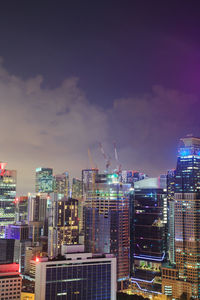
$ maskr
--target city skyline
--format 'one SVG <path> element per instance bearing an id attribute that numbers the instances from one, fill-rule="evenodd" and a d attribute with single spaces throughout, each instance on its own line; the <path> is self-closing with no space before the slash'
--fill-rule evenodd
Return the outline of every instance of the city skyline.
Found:
<path id="1" fill-rule="evenodd" d="M 100 141 L 108 154 L 114 158 L 113 141 L 117 144 L 120 163 L 124 169 L 134 169 L 152 176 L 157 176 L 176 166 L 176 146 L 179 138 L 189 133 L 198 136 L 200 123 L 198 113 L 200 91 L 199 86 L 199 34 L 200 22 L 198 14 L 200 8 L 195 0 L 193 6 L 184 1 L 169 1 L 165 4 L 155 0 L 150 3 L 143 1 L 129 1 L 123 5 L 115 1 L 96 3 L 79 4 L 79 10 L 75 4 L 62 2 L 57 6 L 51 1 L 40 3 L 39 8 L 36 2 L 32 3 L 22 1 L 20 5 L 9 2 L 3 3 L 0 13 L 1 62 L 0 69 L 0 94 L 1 108 L 0 112 L 1 140 L 1 161 L 9 163 L 8 167 L 18 171 L 17 193 L 22 194 L 33 190 L 35 178 L 35 169 L 40 166 L 53 168 L 58 173 L 67 170 L 71 177 L 80 177 L 80 170 L 91 167 L 87 154 L 89 147 L 94 161 L 102 171 L 105 164 L 98 145 Z M 113 158 L 113 170 L 116 163 Z"/>

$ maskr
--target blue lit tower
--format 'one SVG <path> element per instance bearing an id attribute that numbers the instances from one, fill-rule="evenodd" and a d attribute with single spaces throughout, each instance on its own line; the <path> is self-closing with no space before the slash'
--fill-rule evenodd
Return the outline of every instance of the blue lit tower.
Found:
<path id="1" fill-rule="evenodd" d="M 200 220 L 200 138 L 190 137 L 181 139 L 178 156 L 175 180 L 175 257 L 176 265 L 179 270 L 179 279 L 191 284 L 189 286 L 188 296 L 190 295 L 195 298 L 200 298 Z"/>
<path id="2" fill-rule="evenodd" d="M 175 267 L 172 273 L 171 266 L 169 266 L 163 269 L 162 274 L 163 283 L 162 284 L 162 292 L 175 298 L 179 298 L 184 292 L 187 296 L 187 299 L 200 299 L 200 217 L 200 138 L 189 136 L 181 139 L 178 151 L 177 166 L 175 176 L 174 212 L 174 246 L 176 269 Z M 171 275 L 176 274 L 176 278 Z"/>

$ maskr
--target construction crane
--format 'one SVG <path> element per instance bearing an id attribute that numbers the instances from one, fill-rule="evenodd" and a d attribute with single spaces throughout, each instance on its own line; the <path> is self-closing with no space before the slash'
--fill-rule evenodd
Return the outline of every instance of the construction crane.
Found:
<path id="1" fill-rule="evenodd" d="M 110 157 L 107 156 L 101 143 L 99 143 L 99 146 L 102 154 L 105 160 L 106 164 L 106 173 L 108 173 L 109 168 L 111 164 Z"/>

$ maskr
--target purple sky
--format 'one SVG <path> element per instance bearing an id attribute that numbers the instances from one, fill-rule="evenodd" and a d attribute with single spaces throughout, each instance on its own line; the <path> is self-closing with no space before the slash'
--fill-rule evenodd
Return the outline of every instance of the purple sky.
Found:
<path id="1" fill-rule="evenodd" d="M 179 138 L 189 133 L 200 136 L 200 120 L 199 116 L 200 102 L 200 1 L 142 1 L 113 1 L 45 1 L 8 1 L 1 3 L 0 16 L 0 54 L 1 58 L 0 75 L 0 95 L 1 161 L 8 161 L 8 168 L 16 168 L 18 172 L 18 193 L 25 193 L 34 189 L 34 169 L 39 166 L 54 167 L 55 173 L 68 170 L 71 176 L 80 176 L 80 169 L 90 166 L 86 151 L 90 147 L 94 160 L 101 169 L 105 165 L 97 143 L 102 142 L 107 153 L 114 157 L 113 140 L 117 142 L 120 161 L 124 168 L 137 169 L 154 176 L 174 167 L 176 162 L 176 151 Z M 113 169 L 115 164 L 113 159 Z"/>

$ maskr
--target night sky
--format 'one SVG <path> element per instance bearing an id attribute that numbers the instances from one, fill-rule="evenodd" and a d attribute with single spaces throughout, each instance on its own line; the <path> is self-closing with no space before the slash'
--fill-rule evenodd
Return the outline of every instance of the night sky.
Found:
<path id="1" fill-rule="evenodd" d="M 103 170 L 105 164 L 97 143 L 102 142 L 107 153 L 114 158 L 113 142 L 117 143 L 119 157 L 123 168 L 139 170 L 151 176 L 156 176 L 175 166 L 179 138 L 191 133 L 200 137 L 200 1 L 171 0 L 167 1 L 144 0 L 119 1 L 115 0 L 99 1 L 15 1 L 7 0 L 0 3 L 0 54 L 1 58 L 0 75 L 0 95 L 1 161 L 8 161 L 8 168 L 18 170 L 18 194 L 34 191 L 34 182 L 35 168 L 40 166 L 53 167 L 56 173 L 68 170 L 71 176 L 80 177 L 81 168 L 90 167 L 87 151 L 89 146 L 95 163 Z M 113 158 L 112 168 L 117 167 Z"/>

